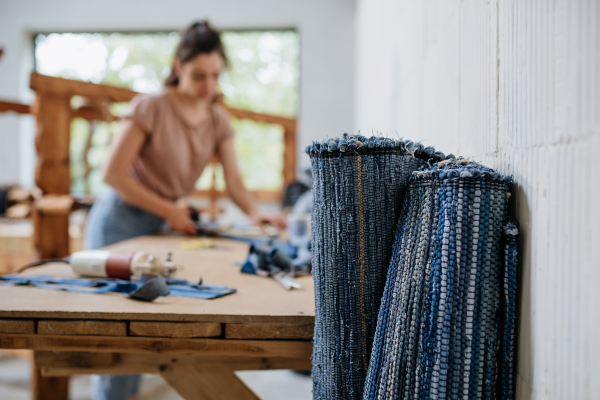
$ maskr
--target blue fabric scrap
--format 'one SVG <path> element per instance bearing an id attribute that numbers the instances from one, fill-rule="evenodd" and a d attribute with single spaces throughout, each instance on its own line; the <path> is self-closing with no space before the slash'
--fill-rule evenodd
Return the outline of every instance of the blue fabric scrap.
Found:
<path id="1" fill-rule="evenodd" d="M 0 280 L 0 285 L 15 286 L 32 286 L 45 289 L 60 290 L 79 293 L 91 293 L 95 294 L 115 292 L 124 294 L 133 299 L 145 301 L 152 301 L 161 296 L 171 295 L 176 296 L 203 299 L 212 299 L 235 293 L 236 289 L 215 285 L 190 282 L 184 279 L 168 279 L 161 276 L 145 276 L 138 281 L 130 281 L 113 278 L 90 279 L 86 278 L 62 278 L 42 276 L 1 275 Z"/>

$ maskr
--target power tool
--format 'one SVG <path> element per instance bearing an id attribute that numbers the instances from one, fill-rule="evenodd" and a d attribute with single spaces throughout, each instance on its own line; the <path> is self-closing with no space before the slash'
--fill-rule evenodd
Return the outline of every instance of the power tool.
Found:
<path id="1" fill-rule="evenodd" d="M 160 275 L 166 277 L 172 277 L 178 269 L 182 269 L 182 266 L 177 266 L 173 263 L 171 251 L 167 253 L 167 258 L 163 261 L 158 257 L 145 251 L 141 251 L 129 253 L 122 253 L 103 250 L 84 250 L 73 253 L 71 256 L 60 259 L 47 259 L 35 261 L 19 269 L 17 273 L 22 272 L 27 269 L 52 262 L 63 262 L 71 265 L 73 271 L 80 276 L 106 278 L 116 278 L 128 280 L 132 277 L 140 277 L 145 274 L 154 275 Z"/>

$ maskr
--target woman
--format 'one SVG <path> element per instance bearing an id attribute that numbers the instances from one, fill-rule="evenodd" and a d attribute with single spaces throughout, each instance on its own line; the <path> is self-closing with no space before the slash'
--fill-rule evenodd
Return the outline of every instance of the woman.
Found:
<path id="1" fill-rule="evenodd" d="M 233 201 L 258 225 L 270 224 L 281 228 L 286 225 L 281 214 L 264 214 L 259 212 L 242 182 L 237 166 L 233 142 L 233 132 L 226 110 L 214 102 L 219 76 L 227 61 L 219 34 L 205 22 L 194 24 L 184 32 L 177 49 L 171 75 L 166 81 L 166 88 L 158 94 L 136 96 L 131 103 L 131 109 L 112 145 L 104 171 L 104 181 L 112 188 L 97 200 L 90 212 L 85 235 L 85 248 L 93 249 L 138 236 L 158 233 L 166 221 L 175 230 L 191 234 L 196 234 L 195 225 L 191 219 L 189 209 L 176 206 L 177 199 L 190 193 L 207 163 L 216 154 L 222 163 L 228 190 Z M 140 376 L 94 376 L 92 382 L 93 400 L 122 400 L 135 398 L 139 387 Z"/>

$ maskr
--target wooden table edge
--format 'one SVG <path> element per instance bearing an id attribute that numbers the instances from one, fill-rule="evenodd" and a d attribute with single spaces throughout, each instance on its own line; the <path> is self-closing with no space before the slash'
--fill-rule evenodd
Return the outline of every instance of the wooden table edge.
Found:
<path id="1" fill-rule="evenodd" d="M 164 313 L 166 314 L 152 313 L 150 317 L 149 314 L 125 313 L 74 312 L 22 311 L 19 310 L 9 311 L 4 310 L 0 312 L 0 318 L 21 319 L 72 319 L 126 321 L 188 322 L 208 322 L 231 323 L 284 323 L 304 325 L 307 324 L 314 324 L 315 317 L 311 315 L 230 315 L 208 314 L 176 314 Z"/>

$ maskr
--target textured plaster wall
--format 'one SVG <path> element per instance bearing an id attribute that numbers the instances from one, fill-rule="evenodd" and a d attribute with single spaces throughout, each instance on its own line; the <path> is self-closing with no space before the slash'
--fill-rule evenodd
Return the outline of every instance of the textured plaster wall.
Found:
<path id="1" fill-rule="evenodd" d="M 439 150 L 469 157 L 515 177 L 516 186 L 511 200 L 522 229 L 521 260 L 522 281 L 518 372 L 518 399 L 600 399 L 600 183 L 596 159 L 600 154 L 600 1 L 566 0 L 495 1 L 423 0 L 363 0 L 357 4 L 357 38 L 356 129 L 374 129 L 435 145 Z"/>

